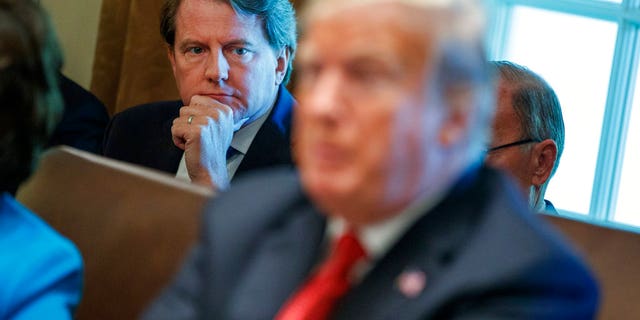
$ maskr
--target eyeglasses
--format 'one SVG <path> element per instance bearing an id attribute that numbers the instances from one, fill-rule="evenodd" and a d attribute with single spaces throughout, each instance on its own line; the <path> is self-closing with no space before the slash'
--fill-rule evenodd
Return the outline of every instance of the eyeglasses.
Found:
<path id="1" fill-rule="evenodd" d="M 497 146 L 489 148 L 488 147 L 486 151 L 487 153 L 502 149 L 531 143 L 537 143 L 541 141 L 537 140 L 528 138 L 530 139 L 525 139 Z"/>

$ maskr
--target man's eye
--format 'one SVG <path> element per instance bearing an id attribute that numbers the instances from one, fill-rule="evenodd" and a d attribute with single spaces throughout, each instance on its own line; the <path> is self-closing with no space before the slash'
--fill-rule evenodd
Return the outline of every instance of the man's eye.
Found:
<path id="1" fill-rule="evenodd" d="M 233 51 L 234 54 L 239 55 L 246 55 L 250 51 L 244 48 L 234 48 Z"/>
<path id="2" fill-rule="evenodd" d="M 371 85 L 375 85 L 397 80 L 402 75 L 398 71 L 391 67 L 387 67 L 379 65 L 368 64 L 355 64 L 347 67 L 346 71 L 348 76 L 353 80 L 361 84 Z"/>
<path id="3" fill-rule="evenodd" d="M 316 81 L 321 71 L 321 65 L 312 63 L 306 64 L 301 64 L 297 66 L 297 76 L 299 82 L 306 82 L 310 84 Z"/>
<path id="4" fill-rule="evenodd" d="M 357 67 L 349 69 L 349 74 L 352 79 L 362 82 L 372 82 L 379 79 L 379 78 L 383 77 L 383 73 L 378 70 L 371 68 L 366 68 Z"/>
<path id="5" fill-rule="evenodd" d="M 204 52 L 204 50 L 200 47 L 190 47 L 192 48 L 188 48 L 187 52 L 189 53 L 196 54 L 200 54 Z"/>

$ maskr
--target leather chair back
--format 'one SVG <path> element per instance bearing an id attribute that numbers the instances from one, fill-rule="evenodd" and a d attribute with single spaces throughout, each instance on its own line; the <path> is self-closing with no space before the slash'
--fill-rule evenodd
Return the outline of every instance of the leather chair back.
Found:
<path id="1" fill-rule="evenodd" d="M 640 314 L 640 260 L 640 234 L 634 232 L 617 229 L 612 226 L 599 226 L 562 217 L 547 215 L 543 216 L 554 225 L 570 240 L 591 266 L 599 281 L 601 293 L 600 309 L 598 319 L 628 319 L 636 317 Z"/>
<path id="2" fill-rule="evenodd" d="M 206 189 L 182 182 L 162 173 L 101 157 L 67 147 L 59 147 L 49 151 L 44 155 L 36 172 L 18 191 L 17 199 L 40 216 L 53 227 L 76 244 L 83 257 L 85 269 L 83 297 L 75 315 L 80 319 L 136 319 L 149 303 L 172 278 L 197 236 L 201 211 L 211 192 Z"/>

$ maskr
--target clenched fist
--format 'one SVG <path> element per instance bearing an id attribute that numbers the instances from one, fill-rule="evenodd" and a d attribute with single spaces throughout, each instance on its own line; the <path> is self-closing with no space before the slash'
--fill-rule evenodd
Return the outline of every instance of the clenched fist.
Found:
<path id="1" fill-rule="evenodd" d="M 233 110 L 228 106 L 206 96 L 195 95 L 191 99 L 189 105 L 181 108 L 179 117 L 175 119 L 171 130 L 174 144 L 185 152 L 185 159 L 188 173 L 192 182 L 222 190 L 226 189 L 229 184 L 229 180 L 226 163 L 226 153 L 231 143 L 234 133 L 247 121 L 244 119 L 234 122 Z"/>

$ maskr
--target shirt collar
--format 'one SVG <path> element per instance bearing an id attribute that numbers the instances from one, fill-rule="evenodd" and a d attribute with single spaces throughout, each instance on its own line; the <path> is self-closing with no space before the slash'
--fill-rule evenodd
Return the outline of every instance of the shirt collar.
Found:
<path id="1" fill-rule="evenodd" d="M 249 124 L 241 128 L 234 133 L 231 143 L 231 147 L 243 154 L 246 154 L 253 140 L 257 134 L 263 123 L 265 122 L 273 107 L 270 108 L 270 109 L 257 119 Z"/>
<path id="2" fill-rule="evenodd" d="M 452 186 L 442 189 L 438 192 L 429 196 L 424 196 L 419 198 L 398 214 L 394 215 L 390 218 L 374 224 L 365 226 L 357 230 L 358 236 L 367 253 L 369 258 L 372 262 L 381 258 L 406 232 L 413 224 L 436 206 L 450 192 L 461 185 L 465 185 L 472 181 L 480 166 L 480 162 L 475 162 L 468 167 L 460 176 Z M 332 243 L 341 235 L 346 231 L 347 223 L 342 217 L 329 217 L 327 231 L 328 238 Z"/>
<path id="3" fill-rule="evenodd" d="M 422 198 L 416 201 L 400 213 L 392 217 L 381 222 L 363 227 L 357 230 L 358 236 L 368 255 L 370 261 L 375 261 L 382 257 L 416 221 L 434 207 L 442 197 L 438 196 L 436 197 Z M 347 223 L 342 217 L 330 217 L 328 224 L 328 231 L 329 238 L 332 242 L 346 231 Z"/>

